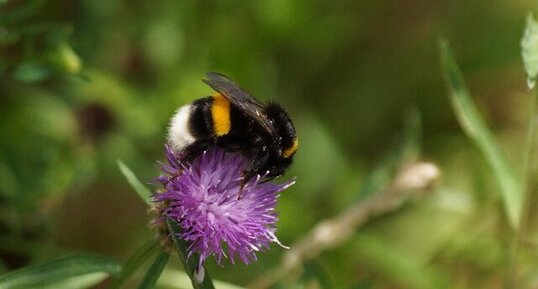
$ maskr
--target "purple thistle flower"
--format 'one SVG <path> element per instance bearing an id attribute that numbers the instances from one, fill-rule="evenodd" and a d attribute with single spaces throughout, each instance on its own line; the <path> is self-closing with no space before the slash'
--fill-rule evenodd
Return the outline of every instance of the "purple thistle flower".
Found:
<path id="1" fill-rule="evenodd" d="M 181 155 L 175 153 L 167 146 L 166 153 L 169 163 L 162 165 L 163 174 L 159 178 L 164 190 L 154 195 L 154 199 L 162 211 L 162 217 L 169 217 L 175 220 L 182 228 L 182 232 L 179 237 L 189 242 L 189 256 L 196 251 L 200 256 L 200 265 L 212 254 L 215 258 L 220 266 L 223 257 L 229 257 L 233 265 L 236 255 L 246 264 L 256 260 L 256 252 L 268 249 L 270 243 L 274 242 L 284 247 L 275 236 L 277 217 L 275 210 L 279 193 L 293 184 L 294 180 L 279 184 L 268 182 L 262 182 L 263 176 L 251 179 L 244 187 L 240 198 L 238 198 L 242 179 L 241 173 L 250 163 L 239 153 L 232 153 L 226 152 L 221 148 L 215 146 L 210 148 L 195 159 L 192 163 L 185 166 L 181 164 Z"/>

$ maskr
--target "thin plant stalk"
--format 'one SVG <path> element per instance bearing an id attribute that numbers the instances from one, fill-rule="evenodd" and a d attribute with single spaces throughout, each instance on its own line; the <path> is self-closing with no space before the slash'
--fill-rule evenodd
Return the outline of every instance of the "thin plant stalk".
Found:
<path id="1" fill-rule="evenodd" d="M 167 217 L 166 221 L 171 237 L 173 241 L 179 257 L 184 266 L 185 271 L 191 280 L 194 289 L 215 289 L 213 282 L 209 275 L 205 270 L 204 266 L 199 261 L 199 256 L 196 252 L 190 256 L 187 250 L 189 245 L 187 241 L 181 239 L 176 235 L 179 233 L 180 229 L 179 225 L 173 220 Z"/>
<path id="2" fill-rule="evenodd" d="M 538 111 L 537 98 L 538 90 L 536 90 L 531 95 L 530 105 L 531 105 L 529 122 L 527 130 L 523 155 L 522 177 L 521 184 L 523 196 L 523 200 L 526 200 L 531 194 L 532 184 L 530 176 L 535 172 L 535 165 L 531 165 L 531 161 L 534 157 L 535 152 L 534 148 L 537 144 L 535 135 Z M 525 238 L 526 230 L 526 226 L 528 219 L 529 201 L 522 203 L 521 225 L 520 230 L 515 234 L 511 244 L 511 251 L 509 271 L 508 270 L 507 288 L 518 288 L 518 281 L 517 277 L 518 273 L 518 264 L 522 243 Z"/>

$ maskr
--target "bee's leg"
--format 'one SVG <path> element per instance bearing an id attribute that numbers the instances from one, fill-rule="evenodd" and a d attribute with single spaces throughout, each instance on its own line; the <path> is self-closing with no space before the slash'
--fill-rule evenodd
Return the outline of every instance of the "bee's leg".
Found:
<path id="1" fill-rule="evenodd" d="M 270 174 L 271 160 L 271 156 L 268 152 L 262 151 L 252 159 L 250 170 L 252 172 L 252 176 L 259 175 L 265 177 L 265 176 Z"/>
<path id="2" fill-rule="evenodd" d="M 168 176 L 168 178 L 165 184 L 166 185 L 167 185 L 173 180 L 177 178 L 182 174 L 183 170 L 184 169 L 179 169 L 172 175 Z"/>
<path id="3" fill-rule="evenodd" d="M 240 189 L 237 195 L 237 200 L 240 200 L 242 197 L 244 188 L 248 182 L 255 174 L 251 171 L 243 171 L 242 174 L 242 178 L 240 182 Z"/>
<path id="4" fill-rule="evenodd" d="M 248 169 L 242 172 L 242 177 L 240 185 L 240 190 L 238 194 L 238 199 L 242 198 L 244 188 L 250 180 L 258 175 L 263 175 L 267 173 L 267 166 L 270 155 L 263 153 L 261 154 L 253 154 L 250 158 L 252 159 L 252 163 Z"/>
<path id="5" fill-rule="evenodd" d="M 172 181 L 182 175 L 183 171 L 184 171 L 184 167 L 188 165 L 192 160 L 192 158 L 187 159 L 183 158 L 180 163 L 180 166 L 179 166 L 174 174 L 168 176 L 168 178 L 165 184 L 166 185 L 167 185 Z"/>
<path id="6" fill-rule="evenodd" d="M 246 183 L 245 181 L 244 183 L 244 177 L 241 181 L 240 185 L 240 189 L 237 195 L 237 200 L 241 200 L 241 199 L 243 195 L 243 190 Z"/>

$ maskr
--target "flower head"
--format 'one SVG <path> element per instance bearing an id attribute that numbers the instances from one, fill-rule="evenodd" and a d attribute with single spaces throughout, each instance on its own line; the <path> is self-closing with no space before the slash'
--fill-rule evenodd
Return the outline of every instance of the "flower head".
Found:
<path id="1" fill-rule="evenodd" d="M 182 232 L 179 237 L 190 242 L 189 255 L 195 252 L 200 255 L 200 262 L 204 262 L 211 255 L 215 256 L 216 261 L 220 264 L 223 257 L 229 257 L 232 263 L 237 255 L 246 265 L 256 259 L 256 252 L 268 248 L 271 241 L 280 244 L 275 235 L 277 218 L 275 208 L 279 192 L 292 185 L 293 181 L 280 184 L 268 182 L 262 182 L 263 176 L 253 178 L 245 184 L 240 195 L 242 177 L 241 173 L 250 163 L 239 153 L 232 153 L 226 152 L 221 148 L 215 146 L 210 148 L 195 159 L 192 163 L 184 166 L 181 162 L 181 156 L 166 148 L 168 164 L 163 165 L 164 175 L 158 178 L 163 185 L 163 191 L 154 195 L 154 199 L 162 210 L 163 217 L 173 218 L 182 228 Z"/>

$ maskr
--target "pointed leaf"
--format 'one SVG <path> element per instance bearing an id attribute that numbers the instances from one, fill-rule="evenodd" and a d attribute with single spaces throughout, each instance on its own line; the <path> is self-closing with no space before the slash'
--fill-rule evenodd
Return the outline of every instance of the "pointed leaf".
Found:
<path id="1" fill-rule="evenodd" d="M 127 165 L 126 165 L 120 160 L 117 161 L 118 166 L 122 173 L 125 177 L 130 185 L 147 204 L 150 204 L 150 199 L 152 194 L 150 190 L 143 184 L 140 181 L 137 177 L 130 169 Z"/>
<path id="2" fill-rule="evenodd" d="M 60 281 L 54 282 L 49 284 L 38 286 L 31 286 L 32 289 L 79 289 L 92 288 L 103 281 L 108 277 L 108 273 L 99 272 L 94 273 L 86 274 L 78 276 L 66 278 Z"/>
<path id="3" fill-rule="evenodd" d="M 150 268 L 147 272 L 139 287 L 137 288 L 142 289 L 149 289 L 153 288 L 160 276 L 169 259 L 169 255 L 166 251 L 162 251 L 157 257 L 154 262 Z"/>
<path id="4" fill-rule="evenodd" d="M 119 273 L 121 269 L 121 265 L 112 259 L 104 256 L 94 255 L 77 255 L 75 256 L 69 256 L 61 258 L 45 263 L 16 270 L 0 276 L 0 289 L 34 288 L 37 286 L 44 286 L 70 278 L 95 273 L 105 273 L 111 275 L 115 275 Z"/>
<path id="5" fill-rule="evenodd" d="M 452 105 L 460 124 L 467 135 L 471 138 L 486 160 L 494 175 L 498 183 L 502 196 L 505 209 L 510 225 L 517 230 L 520 224 L 520 217 L 522 208 L 523 192 L 519 182 L 508 162 L 505 156 L 499 147 L 493 135 L 480 115 L 477 108 L 471 98 L 463 78 L 462 74 L 453 57 L 451 49 L 446 41 L 441 41 L 441 52 L 442 64 L 451 99 Z"/>
<path id="6" fill-rule="evenodd" d="M 110 287 L 110 289 L 117 289 L 121 287 L 136 271 L 157 249 L 157 245 L 153 240 L 143 246 L 134 253 L 127 261 L 123 266 L 120 275 L 113 282 Z"/>

